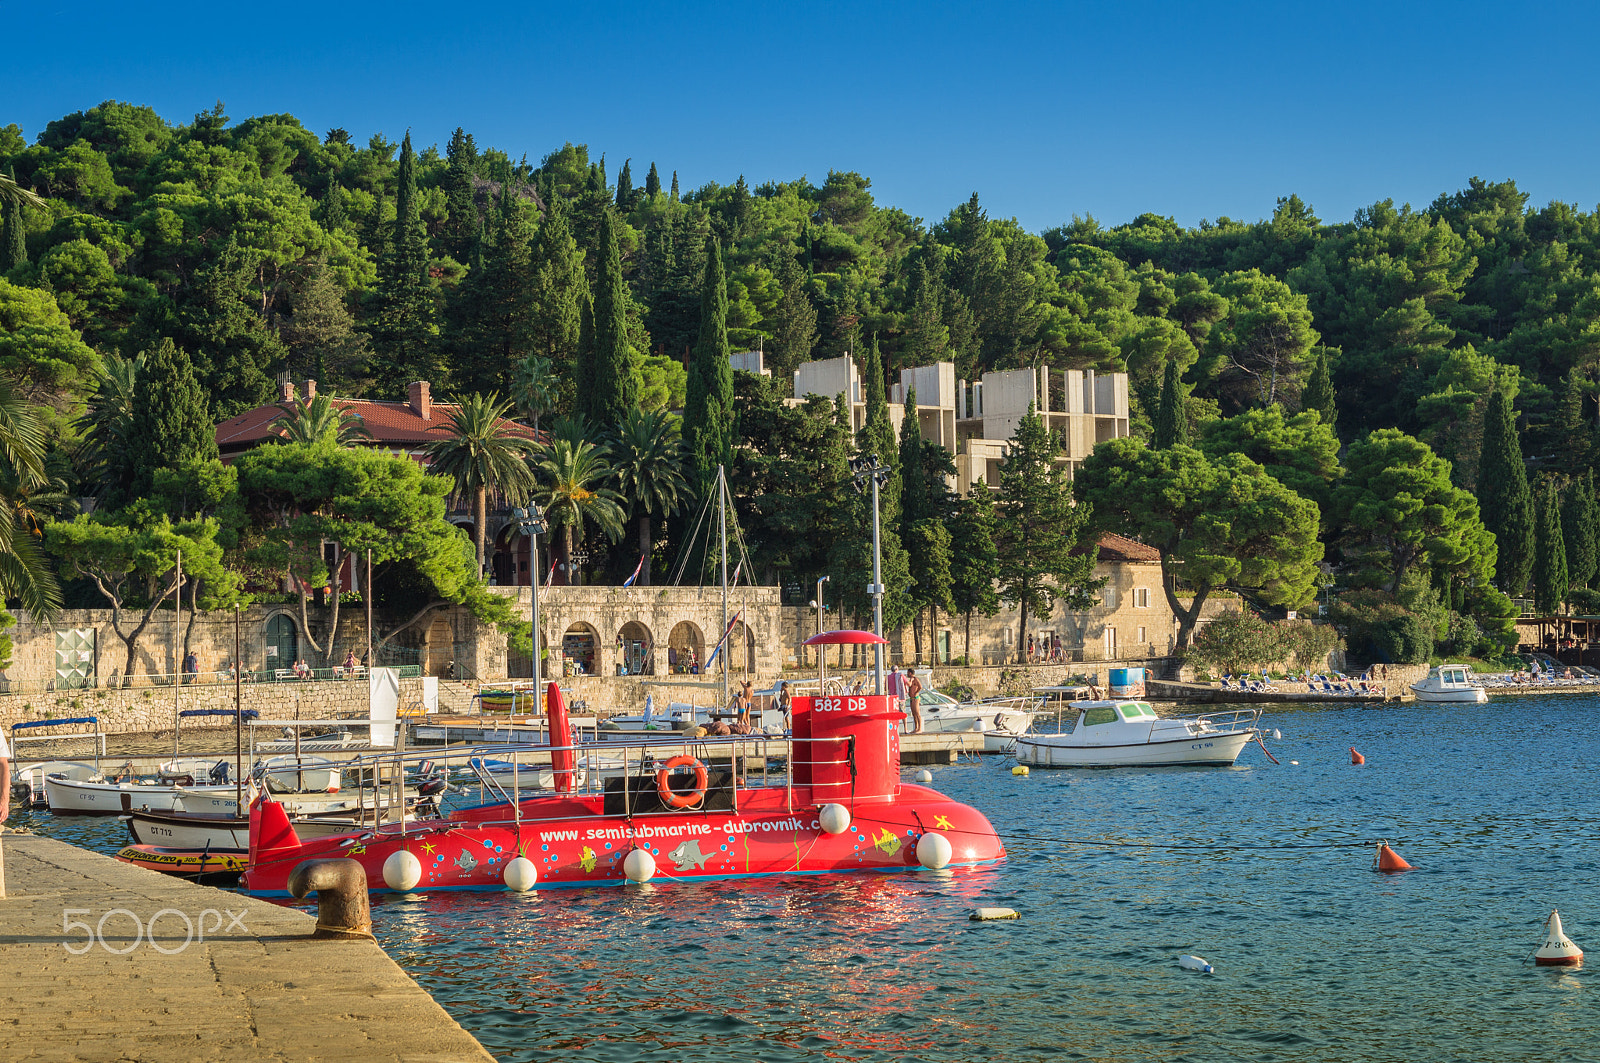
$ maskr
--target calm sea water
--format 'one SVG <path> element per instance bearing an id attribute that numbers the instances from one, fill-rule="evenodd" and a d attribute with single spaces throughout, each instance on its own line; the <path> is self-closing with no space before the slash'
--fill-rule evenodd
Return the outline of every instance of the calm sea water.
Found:
<path id="1" fill-rule="evenodd" d="M 1495 700 L 1484 706 L 1270 707 L 1277 767 L 1251 746 L 1237 768 L 1035 772 L 1021 780 L 998 758 L 934 770 L 936 787 L 985 811 L 1006 839 L 1011 859 L 992 869 L 947 875 L 850 876 L 506 895 L 425 895 L 375 905 L 376 933 L 387 951 L 503 1062 L 550 1059 L 775 1061 L 1116 1059 L 1122 1061 L 1599 1059 L 1595 970 L 1536 969 L 1530 961 L 1546 914 L 1559 906 L 1570 936 L 1600 959 L 1600 878 L 1596 874 L 1600 698 L 1581 695 Z M 1416 867 L 1406 874 L 1377 875 L 1368 848 L 1276 848 L 1382 838 Z M 50 831 L 104 849 L 118 841 L 104 826 L 56 820 Z M 1175 850 L 1086 846 L 1077 839 L 1268 848 Z M 1020 921 L 976 924 L 966 918 L 975 905 L 1013 906 Z M 1211 976 L 1179 970 L 1175 958 L 1193 951 L 1216 965 Z M 1365 766 L 1350 766 L 1347 746 L 1366 754 Z"/>

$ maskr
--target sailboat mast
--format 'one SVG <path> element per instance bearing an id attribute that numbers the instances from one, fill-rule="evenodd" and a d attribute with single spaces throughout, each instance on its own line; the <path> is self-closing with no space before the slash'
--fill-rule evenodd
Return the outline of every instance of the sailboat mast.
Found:
<path id="1" fill-rule="evenodd" d="M 722 631 L 724 635 L 724 643 L 721 654 L 722 666 L 722 707 L 726 707 L 729 701 L 728 654 L 731 641 L 728 637 L 728 572 L 727 567 L 726 492 L 725 469 L 719 464 L 718 471 L 719 533 L 721 560 L 722 618 Z"/>

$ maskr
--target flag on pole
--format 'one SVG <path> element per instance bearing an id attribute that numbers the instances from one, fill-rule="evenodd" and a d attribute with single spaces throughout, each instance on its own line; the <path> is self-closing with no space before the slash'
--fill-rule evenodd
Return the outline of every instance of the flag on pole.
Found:
<path id="1" fill-rule="evenodd" d="M 556 563 L 553 558 L 544 584 L 547 589 L 552 585 L 553 576 L 556 568 Z"/>
<path id="2" fill-rule="evenodd" d="M 712 664 L 716 659 L 742 614 L 740 609 L 730 620 L 705 664 L 705 668 L 709 669 Z"/>
<path id="3" fill-rule="evenodd" d="M 646 555 L 642 554 L 634 573 L 621 585 L 625 588 L 632 586 L 639 576 L 641 574 Z"/>
<path id="4" fill-rule="evenodd" d="M 737 565 L 729 582 L 729 587 L 736 587 L 742 567 L 742 558 Z"/>

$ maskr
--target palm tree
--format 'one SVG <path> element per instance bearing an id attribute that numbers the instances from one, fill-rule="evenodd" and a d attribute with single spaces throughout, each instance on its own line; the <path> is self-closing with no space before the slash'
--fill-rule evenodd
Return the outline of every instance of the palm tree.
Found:
<path id="1" fill-rule="evenodd" d="M 531 354 L 517 365 L 513 392 L 518 410 L 531 421 L 532 426 L 537 434 L 541 415 L 554 409 L 558 398 L 559 382 L 554 372 L 551 359 Z"/>
<path id="2" fill-rule="evenodd" d="M 683 473 L 683 451 L 678 420 L 662 410 L 646 411 L 633 409 L 615 430 L 610 446 L 614 476 L 619 492 L 632 506 L 638 525 L 639 547 L 643 556 L 642 586 L 651 584 L 652 518 L 657 515 L 670 516 L 677 512 L 689 489 Z"/>
<path id="3" fill-rule="evenodd" d="M 27 206 L 46 207 L 46 201 L 28 189 L 20 185 L 11 177 L 0 173 L 0 205 L 17 204 Z"/>
<path id="4" fill-rule="evenodd" d="M 491 489 L 513 504 L 526 500 L 535 487 L 535 478 L 526 461 L 535 443 L 506 418 L 512 404 L 492 392 L 487 396 L 474 394 L 461 399 L 450 419 L 449 437 L 431 443 L 424 449 L 431 461 L 431 472 L 454 479 L 456 498 L 471 497 L 474 505 L 475 539 L 479 571 L 484 569 L 486 549 L 487 496 Z"/>
<path id="5" fill-rule="evenodd" d="M 586 440 L 556 439 L 540 449 L 536 467 L 542 476 L 535 497 L 546 510 L 550 521 L 563 527 L 563 560 L 570 564 L 576 531 L 581 539 L 585 523 L 591 521 L 614 543 L 621 536 L 626 518 L 621 495 L 603 483 L 612 475 L 604 448 Z"/>
<path id="6" fill-rule="evenodd" d="M 66 513 L 71 505 L 64 479 L 47 473 L 44 458 L 45 444 L 43 426 L 32 408 L 6 384 L 0 381 L 0 503 L 5 507 L 0 516 L 0 597 L 19 599 L 22 606 L 37 618 L 51 618 L 62 605 L 61 589 L 41 547 L 41 527 L 44 517 Z"/>
<path id="7" fill-rule="evenodd" d="M 78 422 L 83 431 L 83 442 L 76 456 L 89 481 L 94 484 L 103 502 L 115 504 L 119 487 L 125 486 L 130 456 L 129 432 L 134 410 L 134 389 L 147 361 L 144 352 L 130 358 L 113 352 L 103 354 L 98 384 L 87 410 Z"/>
<path id="8" fill-rule="evenodd" d="M 318 395 L 306 401 L 298 399 L 277 406 L 283 413 L 268 426 L 281 430 L 280 441 L 292 443 L 311 443 L 331 437 L 338 447 L 349 447 L 362 440 L 371 440 L 372 436 L 360 415 L 347 406 L 339 406 L 328 395 Z"/>

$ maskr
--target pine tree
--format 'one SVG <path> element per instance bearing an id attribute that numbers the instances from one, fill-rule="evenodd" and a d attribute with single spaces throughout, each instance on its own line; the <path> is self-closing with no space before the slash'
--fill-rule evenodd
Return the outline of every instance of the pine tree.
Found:
<path id="1" fill-rule="evenodd" d="M 601 218 L 600 243 L 596 250 L 599 267 L 594 299 L 594 352 L 592 384 L 585 398 L 584 408 L 595 425 L 608 428 L 618 425 L 638 406 L 642 378 L 628 341 L 627 309 L 628 291 L 622 275 L 615 214 L 608 210 Z"/>
<path id="2" fill-rule="evenodd" d="M 162 339 L 153 351 L 146 352 L 144 368 L 135 381 L 128 445 L 133 458 L 126 497 L 116 501 L 125 503 L 150 493 L 156 469 L 178 469 L 217 457 L 214 425 L 205 392 L 185 351 L 169 339 Z"/>
<path id="3" fill-rule="evenodd" d="M 1154 429 L 1153 449 L 1164 449 L 1188 443 L 1188 421 L 1184 390 L 1180 380 L 1180 370 L 1176 359 L 1169 358 L 1166 365 Z"/>
<path id="4" fill-rule="evenodd" d="M 924 255 L 919 255 L 909 279 L 908 291 L 911 307 L 906 319 L 903 347 L 906 359 L 913 365 L 926 365 L 948 358 L 949 330 L 943 320 L 944 291 L 942 281 L 927 266 Z"/>
<path id="5" fill-rule="evenodd" d="M 1522 593 L 1532 573 L 1535 541 L 1534 507 L 1509 399 L 1501 387 L 1491 389 L 1485 414 L 1483 442 L 1478 476 L 1480 512 L 1485 527 L 1497 537 L 1496 582 L 1502 591 L 1514 597 Z"/>
<path id="6" fill-rule="evenodd" d="M 428 276 L 429 253 L 420 215 L 420 204 L 415 175 L 415 155 L 408 130 L 402 144 L 398 170 L 397 211 L 388 245 L 380 259 L 374 313 L 368 328 L 375 350 L 375 379 L 380 392 L 399 397 L 409 382 L 440 377 L 435 348 L 436 313 Z"/>
<path id="7" fill-rule="evenodd" d="M 25 208 L 19 197 L 7 199 L 0 215 L 0 275 L 27 263 Z M 14 180 L 14 170 L 8 166 L 7 176 Z"/>
<path id="8" fill-rule="evenodd" d="M 1569 485 L 1564 495 L 1561 516 L 1569 584 L 1575 588 L 1586 588 L 1594 575 L 1597 567 L 1596 546 L 1597 529 L 1595 525 L 1596 505 L 1593 490 L 1593 475 L 1592 470 Z"/>
<path id="9" fill-rule="evenodd" d="M 1554 483 L 1547 481 L 1539 501 L 1533 577 L 1534 585 L 1535 608 L 1542 614 L 1552 614 L 1558 611 L 1568 595 L 1569 581 L 1559 507 Z"/>
<path id="10" fill-rule="evenodd" d="M 634 193 L 631 174 L 631 158 L 625 160 L 624 165 L 618 176 L 615 195 L 616 207 L 619 212 L 626 212 L 631 210 L 634 204 Z"/>
<path id="11" fill-rule="evenodd" d="M 693 350 L 688 375 L 684 427 L 685 450 L 698 478 L 696 485 L 701 491 L 708 490 L 715 478 L 715 467 L 731 465 L 733 425 L 733 384 L 726 327 L 728 300 L 720 247 L 714 238 L 707 238 L 699 336 Z"/>
<path id="12" fill-rule="evenodd" d="M 653 198 L 661 192 L 661 184 L 656 164 L 652 160 L 645 182 L 645 195 Z"/>

